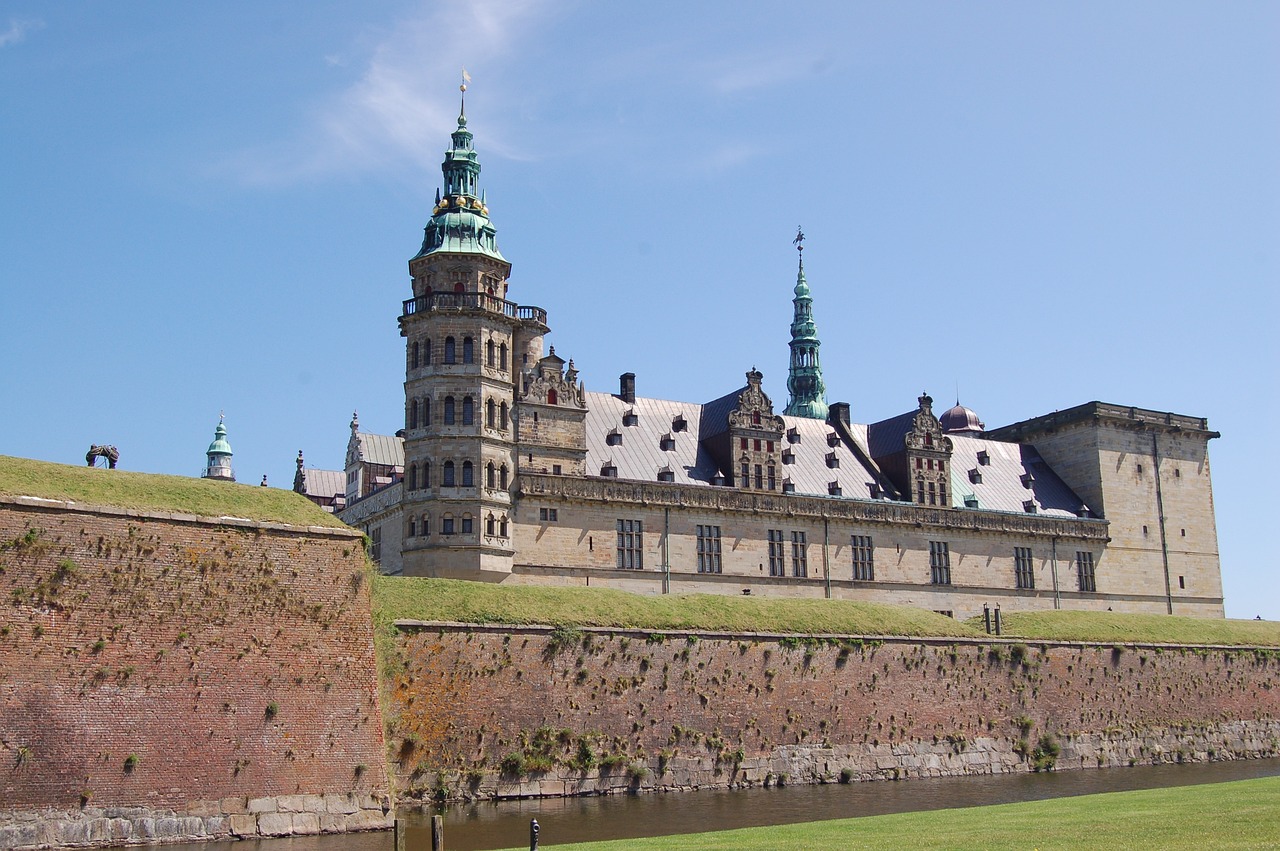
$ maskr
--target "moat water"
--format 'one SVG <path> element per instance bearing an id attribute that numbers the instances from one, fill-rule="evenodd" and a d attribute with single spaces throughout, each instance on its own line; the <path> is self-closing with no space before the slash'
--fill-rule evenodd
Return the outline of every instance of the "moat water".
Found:
<path id="1" fill-rule="evenodd" d="M 1007 803 L 1108 792 L 1193 785 L 1280 775 L 1280 758 L 1207 763 L 989 776 L 977 776 L 806 786 L 507 801 L 406 809 L 399 813 L 401 850 L 430 851 L 430 816 L 444 815 L 445 845 L 449 851 L 467 851 L 527 847 L 530 818 L 539 820 L 542 847 L 577 842 L 667 835 L 906 812 Z M 381 833 L 230 842 L 188 843 L 163 847 L 193 851 L 393 851 L 393 834 Z"/>

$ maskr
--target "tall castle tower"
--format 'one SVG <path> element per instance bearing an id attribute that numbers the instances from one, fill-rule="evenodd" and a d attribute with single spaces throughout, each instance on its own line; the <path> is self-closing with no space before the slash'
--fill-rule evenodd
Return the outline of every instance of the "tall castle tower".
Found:
<path id="1" fill-rule="evenodd" d="M 812 299 L 803 268 L 803 232 L 799 230 L 794 241 L 799 255 L 799 267 L 793 302 L 794 312 L 791 328 L 790 365 L 787 385 L 790 396 L 784 415 L 827 420 L 828 406 L 825 400 L 826 387 L 823 380 L 819 356 L 820 343 L 812 313 Z"/>
<path id="2" fill-rule="evenodd" d="M 221 414 L 219 422 L 215 430 L 214 440 L 209 446 L 206 453 L 207 457 L 206 468 L 202 478 L 234 482 L 235 478 L 231 462 L 233 452 L 226 438 L 227 432 L 224 422 L 224 418 Z"/>
<path id="3" fill-rule="evenodd" d="M 513 554 L 511 488 L 517 465 L 514 413 L 519 374 L 542 361 L 543 337 L 548 331 L 545 310 L 506 301 L 511 264 L 500 254 L 485 198 L 477 185 L 481 169 L 466 120 L 465 100 L 442 165 L 443 193 L 439 191 L 420 251 L 409 262 L 414 297 L 404 302 L 398 325 L 406 343 L 406 396 L 403 557 L 404 574 L 496 579 L 511 570 Z"/>

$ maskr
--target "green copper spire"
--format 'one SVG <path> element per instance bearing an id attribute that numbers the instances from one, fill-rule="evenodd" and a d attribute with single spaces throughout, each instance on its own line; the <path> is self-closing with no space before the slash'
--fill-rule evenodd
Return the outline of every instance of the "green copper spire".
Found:
<path id="1" fill-rule="evenodd" d="M 803 267 L 803 233 L 799 228 L 794 243 L 799 253 L 799 269 L 794 292 L 794 314 L 791 326 L 790 363 L 787 385 L 790 396 L 784 415 L 827 420 L 829 407 L 825 401 L 825 386 L 822 376 L 819 355 L 820 343 L 812 313 L 812 300 Z"/>
<path id="2" fill-rule="evenodd" d="M 442 197 L 438 194 L 418 257 L 436 253 L 482 254 L 506 262 L 497 247 L 495 228 L 488 218 L 488 208 L 478 186 L 478 177 L 481 169 L 473 144 L 473 135 L 467 128 L 464 98 L 456 129 L 451 133 L 452 147 L 446 151 L 442 167 L 444 192 Z M 465 82 L 460 89 L 465 93 Z"/>
<path id="3" fill-rule="evenodd" d="M 207 449 L 207 464 L 203 478 L 231 481 L 235 481 L 231 463 L 233 452 L 226 438 L 227 432 L 224 422 L 224 417 L 220 414 L 219 422 L 215 430 L 214 440 Z"/>

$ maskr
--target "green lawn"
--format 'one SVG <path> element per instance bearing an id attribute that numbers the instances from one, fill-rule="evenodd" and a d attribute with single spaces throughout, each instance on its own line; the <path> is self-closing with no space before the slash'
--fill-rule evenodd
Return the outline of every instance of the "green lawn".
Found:
<path id="1" fill-rule="evenodd" d="M 818 599 L 758 598 L 722 595 L 644 595 L 615 590 L 580 587 L 511 586 L 452 580 L 379 576 L 373 586 L 375 616 L 381 625 L 399 619 L 462 621 L 472 623 L 529 623 L 574 626 L 603 626 L 656 631 L 693 629 L 710 631 L 963 637 L 977 637 L 981 632 L 968 625 L 923 609 L 882 604 Z"/>
<path id="2" fill-rule="evenodd" d="M 1105 643 L 1148 643 L 1213 644 L 1280 647 L 1280 623 L 1269 621 L 1214 619 L 1161 615 L 1127 614 L 1107 612 L 1045 611 L 1002 614 L 1004 636 L 1046 640 L 1075 640 Z M 974 619 L 969 622 L 975 626 L 981 626 L 981 619 Z"/>
<path id="3" fill-rule="evenodd" d="M 1148 849 L 1250 849 L 1280 846 L 1280 776 L 1218 784 L 1103 794 L 1013 804 L 890 815 L 708 833 L 563 845 L 541 844 L 543 848 L 565 851 L 636 851 L 781 851 L 785 849 L 867 848 L 956 849 Z"/>
<path id="4" fill-rule="evenodd" d="M 346 528 L 344 524 L 305 498 L 290 491 L 183 477 L 73 466 L 0 455 L 0 494 L 66 500 L 89 504 L 141 510 L 187 513 L 212 517 L 228 516 L 292 524 Z"/>

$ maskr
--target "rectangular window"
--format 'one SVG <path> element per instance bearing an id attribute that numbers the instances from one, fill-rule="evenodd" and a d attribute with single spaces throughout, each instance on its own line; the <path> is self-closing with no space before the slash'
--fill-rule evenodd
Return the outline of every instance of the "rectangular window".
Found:
<path id="1" fill-rule="evenodd" d="M 453 535 L 455 532 L 455 522 L 453 517 L 449 516 L 445 516 L 442 520 L 441 527 L 441 535 Z"/>
<path id="2" fill-rule="evenodd" d="M 631 569 L 638 570 L 643 568 L 642 521 L 618 519 L 616 523 L 617 537 L 617 568 L 622 569 Z"/>
<path id="3" fill-rule="evenodd" d="M 1096 580 L 1093 554 L 1089 552 L 1077 551 L 1076 556 L 1076 562 L 1078 581 L 1078 587 L 1081 592 L 1096 592 Z"/>
<path id="4" fill-rule="evenodd" d="M 951 572 L 949 556 L 949 545 L 945 542 L 930 541 L 931 584 L 951 585 Z"/>
<path id="5" fill-rule="evenodd" d="M 794 577 L 807 577 L 807 554 L 806 533 L 802 531 L 793 531 L 791 535 L 792 549 L 792 569 Z"/>
<path id="6" fill-rule="evenodd" d="M 873 547 L 871 536 L 854 535 L 851 539 L 851 545 L 853 568 L 853 580 L 874 581 L 874 573 Z"/>
<path id="7" fill-rule="evenodd" d="M 471 534 L 473 531 L 473 520 L 471 516 L 466 515 L 462 518 L 461 525 L 461 530 L 462 534 Z"/>
<path id="8" fill-rule="evenodd" d="M 370 558 L 376 563 L 380 564 L 381 556 L 381 527 L 374 527 L 369 532 L 369 550 Z"/>
<path id="9" fill-rule="evenodd" d="M 697 534 L 697 568 L 699 573 L 714 573 L 718 574 L 722 572 L 721 549 L 721 527 L 717 525 L 700 525 L 696 526 Z"/>
<path id="10" fill-rule="evenodd" d="M 1020 589 L 1035 589 L 1032 549 L 1028 547 L 1015 547 L 1015 565 L 1016 587 Z"/>
<path id="11" fill-rule="evenodd" d="M 770 529 L 768 533 L 769 575 L 779 577 L 785 575 L 785 556 L 783 531 Z"/>
<path id="12" fill-rule="evenodd" d="M 558 522 L 558 509 L 552 508 L 539 508 L 539 520 L 543 522 Z"/>

